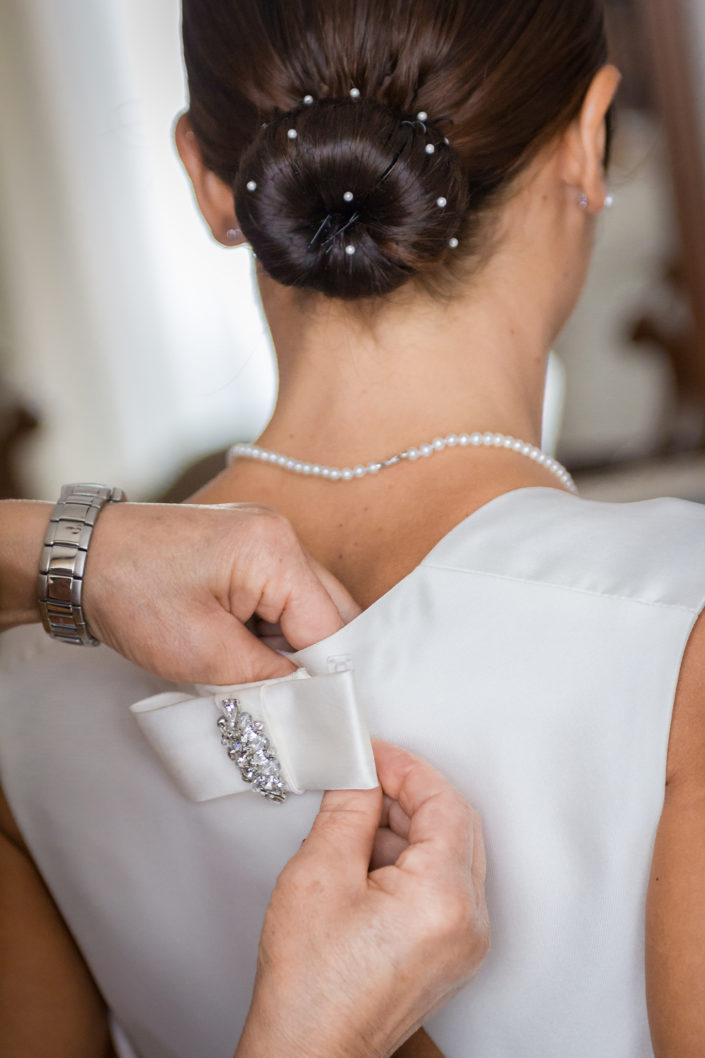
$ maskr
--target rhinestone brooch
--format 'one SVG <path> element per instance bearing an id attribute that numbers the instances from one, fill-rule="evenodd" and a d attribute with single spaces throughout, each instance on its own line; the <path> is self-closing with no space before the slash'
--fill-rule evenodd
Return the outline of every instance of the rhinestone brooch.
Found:
<path id="1" fill-rule="evenodd" d="M 229 698 L 221 703 L 222 715 L 217 722 L 221 737 L 221 744 L 226 748 L 229 758 L 238 768 L 244 781 L 266 798 L 276 803 L 284 803 L 289 792 L 281 776 L 281 765 L 265 733 L 264 724 L 254 720 L 250 714 L 240 709 L 238 698 Z"/>

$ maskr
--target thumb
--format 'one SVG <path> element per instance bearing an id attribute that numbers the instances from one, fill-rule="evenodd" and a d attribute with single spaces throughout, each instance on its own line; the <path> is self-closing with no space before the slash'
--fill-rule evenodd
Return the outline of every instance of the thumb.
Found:
<path id="1" fill-rule="evenodd" d="M 354 791 L 330 791 L 325 793 L 311 831 L 296 858 L 313 870 L 315 864 L 329 871 L 334 868 L 339 881 L 347 879 L 351 884 L 367 877 L 375 836 L 380 823 L 382 810 L 382 790 L 378 787 L 372 790 Z"/>

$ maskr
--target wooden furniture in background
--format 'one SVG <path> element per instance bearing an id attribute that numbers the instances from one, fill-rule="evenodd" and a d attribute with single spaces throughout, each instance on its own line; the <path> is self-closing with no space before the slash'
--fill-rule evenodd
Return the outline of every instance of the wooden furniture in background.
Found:
<path id="1" fill-rule="evenodd" d="M 705 76 L 699 72 L 694 42 L 692 5 L 702 0 L 641 0 L 639 7 L 654 73 L 655 94 L 668 145 L 674 206 L 680 251 L 677 266 L 668 270 L 667 282 L 681 287 L 687 299 L 689 312 L 680 320 L 658 318 L 658 310 L 649 311 L 635 326 L 635 338 L 664 336 L 662 344 L 672 364 L 677 386 L 677 399 L 686 417 L 698 405 L 705 421 L 705 130 L 698 101 L 705 97 Z M 697 444 L 705 445 L 705 433 L 701 428 Z"/>
<path id="2" fill-rule="evenodd" d="M 0 379 L 0 499 L 13 498 L 26 498 L 29 493 L 19 473 L 17 455 L 22 443 L 29 434 L 36 430 L 39 424 L 33 412 Z"/>

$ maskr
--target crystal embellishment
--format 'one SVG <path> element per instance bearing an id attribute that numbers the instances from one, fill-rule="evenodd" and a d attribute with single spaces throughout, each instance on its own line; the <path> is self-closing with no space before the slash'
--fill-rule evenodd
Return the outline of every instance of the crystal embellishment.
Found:
<path id="1" fill-rule="evenodd" d="M 222 714 L 217 722 L 221 737 L 221 743 L 226 749 L 229 757 L 237 766 L 244 781 L 263 796 L 276 803 L 284 803 L 289 792 L 281 776 L 281 765 L 265 733 L 264 724 L 254 720 L 250 714 L 240 709 L 238 698 L 228 698 L 221 703 Z"/>

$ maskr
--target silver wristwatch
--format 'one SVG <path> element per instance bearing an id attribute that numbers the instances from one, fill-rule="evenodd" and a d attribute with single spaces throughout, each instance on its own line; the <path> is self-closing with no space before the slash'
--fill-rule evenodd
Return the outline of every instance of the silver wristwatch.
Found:
<path id="1" fill-rule="evenodd" d="M 59 500 L 52 513 L 41 556 L 38 586 L 38 601 L 43 625 L 49 635 L 63 642 L 78 645 L 98 645 L 98 641 L 88 629 L 82 609 L 82 589 L 87 553 L 94 525 L 101 510 L 107 503 L 124 501 L 126 497 L 121 489 L 97 484 L 78 483 L 62 486 Z"/>

